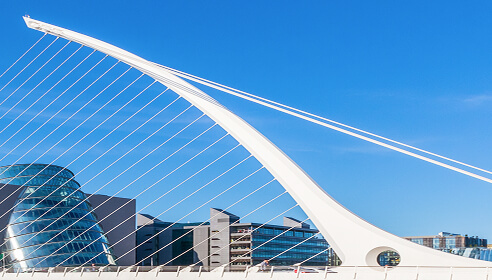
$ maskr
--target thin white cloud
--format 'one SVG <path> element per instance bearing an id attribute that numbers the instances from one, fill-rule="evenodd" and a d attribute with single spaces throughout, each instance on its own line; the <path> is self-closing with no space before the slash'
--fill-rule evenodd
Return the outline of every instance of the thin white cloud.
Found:
<path id="1" fill-rule="evenodd" d="M 464 99 L 464 102 L 469 104 L 476 105 L 481 105 L 485 103 L 492 102 L 492 94 L 481 94 L 483 95 L 478 95 L 474 96 Z"/>

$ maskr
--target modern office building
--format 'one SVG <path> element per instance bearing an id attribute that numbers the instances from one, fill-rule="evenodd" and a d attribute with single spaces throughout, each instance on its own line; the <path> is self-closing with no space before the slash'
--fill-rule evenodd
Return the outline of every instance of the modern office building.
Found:
<path id="1" fill-rule="evenodd" d="M 136 240 L 137 247 L 136 251 L 137 255 L 137 261 L 140 265 L 153 266 L 166 264 L 171 265 L 190 265 L 197 257 L 193 257 L 194 251 L 185 252 L 190 248 L 192 248 L 194 244 L 192 239 L 194 235 L 197 239 L 203 231 L 200 228 L 190 233 L 190 229 L 184 229 L 190 227 L 197 226 L 201 223 L 180 223 L 164 222 L 152 216 L 145 214 L 137 214 L 137 231 Z M 209 237 L 208 222 L 204 226 L 204 238 Z M 183 235 L 180 239 L 177 238 Z M 183 254 L 182 257 L 178 255 Z"/>
<path id="2" fill-rule="evenodd" d="M 404 238 L 418 244 L 433 248 L 438 250 L 447 252 L 466 257 L 488 261 L 492 261 L 492 247 L 487 243 L 487 239 L 483 239 L 476 236 L 469 237 L 468 235 L 455 234 L 446 232 L 442 232 L 435 236 L 420 236 L 406 237 Z"/>
<path id="3" fill-rule="evenodd" d="M 113 228 L 118 223 L 135 213 L 135 202 L 120 198 L 111 198 L 101 195 L 94 195 L 87 200 L 87 195 L 79 190 L 80 186 L 74 178 L 74 174 L 67 169 L 59 166 L 42 164 L 20 164 L 0 167 L 0 210 L 2 214 L 0 220 L 0 233 L 2 244 L 3 264 L 8 267 L 26 269 L 34 267 L 53 267 L 57 265 L 76 266 L 86 263 L 100 265 L 115 265 L 118 255 L 128 251 L 132 251 L 134 247 L 135 236 L 130 236 L 111 249 L 111 244 L 123 239 L 124 235 L 132 232 L 134 228 L 134 219 L 122 224 L 119 228 L 110 235 L 105 235 L 104 231 Z M 106 217 L 125 202 L 130 202 L 100 223 L 98 217 Z M 135 260 L 133 251 L 133 256 L 121 259 L 123 263 Z"/>
<path id="4" fill-rule="evenodd" d="M 439 250 L 449 252 L 454 249 L 457 248 L 484 247 L 487 247 L 487 239 L 482 239 L 476 236 L 472 237 L 468 237 L 467 235 L 456 234 L 445 232 L 441 232 L 437 235 L 433 236 L 421 236 L 403 237 L 406 239 L 421 245 L 425 246 Z"/>
<path id="5" fill-rule="evenodd" d="M 178 224 L 164 222 L 147 215 L 137 215 L 137 222 L 137 254 L 137 259 L 140 265 L 189 265 L 193 264 L 214 267 L 230 264 L 232 269 L 243 269 L 248 265 L 255 265 L 266 259 L 270 259 L 270 265 L 291 265 L 303 262 L 303 265 L 328 265 L 328 244 L 324 239 L 314 236 L 319 232 L 315 229 L 311 229 L 309 225 L 289 217 L 284 217 L 284 226 L 255 223 L 240 223 L 240 217 L 220 209 L 210 208 L 210 223 Z M 158 252 L 151 257 L 154 252 Z"/>

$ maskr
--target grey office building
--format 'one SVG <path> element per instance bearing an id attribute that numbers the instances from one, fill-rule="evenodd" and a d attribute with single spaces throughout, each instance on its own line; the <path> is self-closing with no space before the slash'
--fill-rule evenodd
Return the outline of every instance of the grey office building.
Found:
<path id="1" fill-rule="evenodd" d="M 284 226 L 277 225 L 254 223 L 240 223 L 240 217 L 220 209 L 210 208 L 210 223 L 176 224 L 164 222 L 149 215 L 137 215 L 137 259 L 140 265 L 189 265 L 193 264 L 214 267 L 229 263 L 232 269 L 243 269 L 248 265 L 255 265 L 266 259 L 271 259 L 270 265 L 291 265 L 303 262 L 303 265 L 310 265 L 323 266 L 328 264 L 328 245 L 325 240 L 314 236 L 319 232 L 315 229 L 311 229 L 309 225 L 293 218 L 284 217 Z"/>

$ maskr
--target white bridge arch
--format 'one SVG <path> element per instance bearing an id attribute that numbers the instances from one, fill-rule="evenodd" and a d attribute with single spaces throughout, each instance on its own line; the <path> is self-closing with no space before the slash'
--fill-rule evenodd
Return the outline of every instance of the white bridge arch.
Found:
<path id="1" fill-rule="evenodd" d="M 401 257 L 401 263 L 396 269 L 407 267 L 460 267 L 473 268 L 490 266 L 489 262 L 471 259 L 442 252 L 413 243 L 378 228 L 357 216 L 341 205 L 330 196 L 293 161 L 265 137 L 246 122 L 205 93 L 160 66 L 107 43 L 79 33 L 29 18 L 25 17 L 26 24 L 30 28 L 70 40 L 92 48 L 117 59 L 139 70 L 168 87 L 202 111 L 229 133 L 253 155 L 271 173 L 293 198 L 310 218 L 337 254 L 342 261 L 342 266 L 351 267 L 378 267 L 377 258 L 378 254 L 387 250 L 393 250 L 399 253 Z"/>

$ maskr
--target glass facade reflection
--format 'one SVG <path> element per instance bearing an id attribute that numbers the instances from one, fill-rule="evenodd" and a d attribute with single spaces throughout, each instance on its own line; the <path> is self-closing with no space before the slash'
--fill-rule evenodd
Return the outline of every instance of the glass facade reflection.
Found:
<path id="1" fill-rule="evenodd" d="M 7 267 L 21 268 L 65 266 L 79 266 L 90 260 L 90 264 L 101 265 L 115 265 L 114 256 L 109 248 L 108 241 L 94 214 L 88 213 L 93 209 L 88 201 L 83 201 L 87 196 L 82 192 L 77 190 L 80 186 L 74 179 L 74 174 L 69 170 L 58 166 L 41 164 L 0 166 L 0 184 L 17 185 L 23 189 L 16 202 L 8 223 L 2 250 L 5 258 L 4 263 Z M 101 252 L 105 253 L 97 256 Z"/>
<path id="2" fill-rule="evenodd" d="M 480 238 L 476 236 L 470 236 L 445 232 L 441 232 L 437 235 L 433 236 L 423 236 L 405 237 L 406 239 L 418 244 L 436 249 L 442 251 L 455 254 L 466 257 L 488 261 L 492 261 L 492 248 L 487 248 L 487 239 Z"/>
<path id="3" fill-rule="evenodd" d="M 404 238 L 418 244 L 429 247 L 439 250 L 449 252 L 454 249 L 457 248 L 482 247 L 487 247 L 487 239 L 480 238 L 476 236 L 471 236 L 459 234 L 445 232 L 441 232 L 437 235 L 433 236 L 420 236 L 406 237 Z"/>
<path id="4" fill-rule="evenodd" d="M 491 261 L 492 263 L 492 248 L 487 248 L 482 247 L 478 248 L 454 248 L 451 252 L 451 253 L 462 256 L 486 261 Z"/>
<path id="5" fill-rule="evenodd" d="M 400 262 L 400 256 L 397 252 L 389 250 L 388 250 L 380 253 L 377 258 L 377 261 L 380 266 L 397 266 Z"/>
<path id="6" fill-rule="evenodd" d="M 240 217 L 218 208 L 210 208 L 210 222 L 202 223 L 175 223 L 162 221 L 146 214 L 137 214 L 137 263 L 144 266 L 166 265 L 183 266 L 194 264 L 202 266 L 218 267 L 222 265 L 229 265 L 229 271 L 243 271 L 248 266 L 255 266 L 268 258 L 270 266 L 290 266 L 301 262 L 306 266 L 326 266 L 332 257 L 332 263 L 340 264 L 339 260 L 328 248 L 328 244 L 325 239 L 317 235 L 319 231 L 300 221 L 289 217 L 284 217 L 284 225 L 279 225 L 252 223 L 240 223 Z M 170 250 L 161 250 L 156 254 L 152 254 L 163 247 L 162 239 L 172 241 Z"/>

